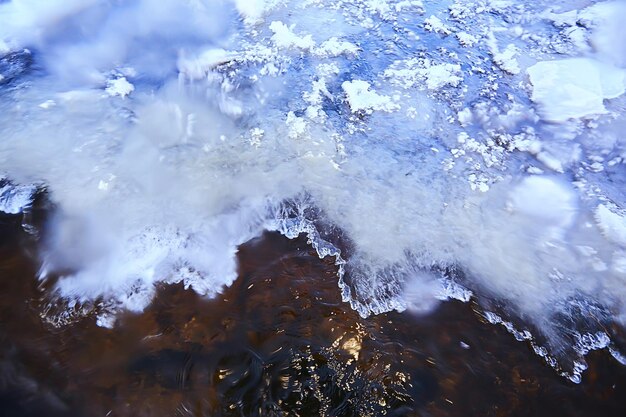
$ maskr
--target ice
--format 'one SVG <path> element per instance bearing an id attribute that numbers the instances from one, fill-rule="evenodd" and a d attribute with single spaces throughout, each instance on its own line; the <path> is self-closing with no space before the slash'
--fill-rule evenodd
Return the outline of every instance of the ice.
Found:
<path id="1" fill-rule="evenodd" d="M 132 2 L 19 0 L 0 3 L 0 14 L 9 24 L 0 27 L 1 47 L 9 53 L 5 67 L 0 104 L 0 166 L 14 185 L 2 191 L 4 208 L 17 213 L 29 204 L 25 194 L 17 199 L 16 187 L 44 186 L 55 209 L 40 243 L 41 279 L 61 273 L 52 291 L 68 300 L 107 304 L 99 323 L 111 326 L 118 309 L 142 310 L 152 299 L 156 284 L 178 282 L 206 296 L 215 296 L 237 276 L 236 247 L 266 230 L 277 230 L 291 238 L 305 232 L 320 256 L 335 256 L 341 297 L 363 316 L 408 308 L 425 314 L 445 299 L 475 300 L 482 309 L 502 305 L 501 323 L 526 322 L 546 343 L 532 348 L 548 360 L 582 366 L 581 350 L 572 334 L 592 334 L 626 321 L 625 250 L 623 242 L 624 184 L 624 74 L 615 45 L 600 45 L 617 3 L 599 3 L 566 15 L 547 1 L 431 2 L 409 1 L 275 1 L 143 0 Z M 337 234 L 349 242 L 347 254 L 340 251 Z M 593 315 L 578 306 L 598 305 Z M 532 340 L 523 330 L 514 337 Z M 33 71 L 20 70 L 33 60 Z M 589 39 L 593 47 L 578 48 Z M 458 271 L 446 277 L 440 271 Z"/>
<path id="2" fill-rule="evenodd" d="M 272 37 L 272 41 L 280 48 L 287 48 L 310 49 L 314 47 L 315 43 L 313 40 L 312 35 L 308 34 L 303 36 L 298 36 L 293 32 L 295 25 L 288 26 L 279 21 L 275 21 L 270 24 L 269 28 L 274 34 Z"/>
<path id="3" fill-rule="evenodd" d="M 36 190 L 36 186 L 18 186 L 7 184 L 2 185 L 2 179 L 0 176 L 0 211 L 9 214 L 18 214 L 31 205 Z"/>
<path id="4" fill-rule="evenodd" d="M 429 18 L 425 19 L 424 23 L 427 30 L 443 35 L 447 35 L 451 33 L 451 30 L 436 16 L 430 16 Z"/>
<path id="5" fill-rule="evenodd" d="M 462 46 L 468 47 L 472 47 L 477 41 L 476 37 L 473 36 L 466 32 L 458 32 L 456 35 L 459 42 Z"/>
<path id="6" fill-rule="evenodd" d="M 114 96 L 118 96 L 124 98 L 134 91 L 134 86 L 124 77 L 119 77 L 114 79 L 107 81 L 107 86 L 105 90 L 109 95 Z"/>
<path id="7" fill-rule="evenodd" d="M 345 91 L 347 100 L 353 112 L 363 111 L 367 112 L 380 111 L 390 112 L 399 109 L 398 105 L 392 102 L 391 98 L 389 97 L 377 94 L 371 87 L 369 82 L 361 80 L 355 80 L 351 81 L 346 81 L 342 83 L 342 89 Z"/>
<path id="8" fill-rule="evenodd" d="M 595 218 L 598 225 L 602 232 L 607 238 L 616 243 L 626 247 L 626 217 L 612 211 L 604 204 L 600 204 L 596 209 L 595 214 Z"/>
<path id="9" fill-rule="evenodd" d="M 573 118 L 578 118 L 607 113 L 603 100 L 618 97 L 624 93 L 626 86 L 626 73 L 622 70 L 599 62 L 590 58 L 572 58 L 567 59 L 539 62 L 528 68 L 527 72 L 533 87 L 531 99 L 539 106 L 540 115 L 546 120 L 553 122 L 563 122 Z"/>
<path id="10" fill-rule="evenodd" d="M 592 45 L 597 53 L 598 58 L 623 68 L 626 68 L 626 29 L 623 24 L 623 17 L 626 16 L 626 3 L 619 0 L 614 1 L 605 1 L 594 4 L 581 11 L 578 16 L 578 20 L 583 24 L 594 28 L 590 41 Z"/>

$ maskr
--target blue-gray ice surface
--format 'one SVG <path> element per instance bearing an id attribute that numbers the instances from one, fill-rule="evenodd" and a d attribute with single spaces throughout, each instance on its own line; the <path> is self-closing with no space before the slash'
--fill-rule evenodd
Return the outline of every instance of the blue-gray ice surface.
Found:
<path id="1" fill-rule="evenodd" d="M 609 328 L 626 326 L 626 243 L 625 150 L 626 5 L 623 1 L 419 0 L 136 0 L 14 0 L 0 3 L 0 175 L 0 210 L 15 214 L 27 207 L 37 185 L 44 185 L 57 208 L 42 243 L 41 280 L 65 270 L 56 287 L 57 295 L 68 302 L 68 314 L 46 318 L 60 324 L 101 298 L 99 324 L 112 326 L 118 309 L 142 310 L 151 300 L 157 282 L 180 282 L 206 296 L 215 296 L 236 278 L 236 247 L 266 230 L 277 230 L 290 237 L 306 232 L 320 256 L 336 256 L 339 292 L 363 316 L 398 309 L 425 315 L 443 299 L 479 300 L 488 321 L 505 326 L 518 340 L 525 340 L 561 374 L 579 382 L 589 350 L 608 348 L 617 360 L 626 363 Z M 337 249 L 337 239 L 347 243 L 348 254 Z"/>

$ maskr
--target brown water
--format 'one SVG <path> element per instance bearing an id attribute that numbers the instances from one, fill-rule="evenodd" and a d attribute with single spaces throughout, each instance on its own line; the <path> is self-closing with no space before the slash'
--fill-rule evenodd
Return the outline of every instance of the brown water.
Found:
<path id="1" fill-rule="evenodd" d="M 178 285 L 160 287 L 152 305 L 142 314 L 122 314 L 114 330 L 97 327 L 93 314 L 57 328 L 41 318 L 46 309 L 45 289 L 38 286 L 32 252 L 33 239 L 21 229 L 21 216 L 0 216 L 0 416 L 490 416 L 622 416 L 626 415 L 626 371 L 605 352 L 591 353 L 582 384 L 576 385 L 558 376 L 524 343 L 517 342 L 503 328 L 485 323 L 475 305 L 451 301 L 442 304 L 435 312 L 422 318 L 395 312 L 363 319 L 340 300 L 335 267 L 331 259 L 320 260 L 302 238 L 290 240 L 271 232 L 242 246 L 239 252 L 240 271 L 236 283 L 215 300 L 206 300 Z"/>

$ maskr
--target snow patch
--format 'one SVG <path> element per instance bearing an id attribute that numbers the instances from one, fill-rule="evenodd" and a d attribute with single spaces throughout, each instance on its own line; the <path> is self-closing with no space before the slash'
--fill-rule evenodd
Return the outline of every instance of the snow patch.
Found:
<path id="1" fill-rule="evenodd" d="M 124 98 L 134 91 L 134 86 L 124 77 L 119 77 L 112 80 L 107 80 L 107 86 L 104 90 L 111 96 L 119 96 Z"/>
<path id="2" fill-rule="evenodd" d="M 371 113 L 375 111 L 393 112 L 401 107 L 397 104 L 393 103 L 390 97 L 377 94 L 371 87 L 368 82 L 361 80 L 355 80 L 351 81 L 346 81 L 342 83 L 342 88 L 346 94 L 347 100 L 353 113 L 360 112 Z"/>
<path id="3" fill-rule="evenodd" d="M 595 219 L 598 226 L 606 238 L 615 243 L 626 247 L 626 217 L 623 216 L 612 211 L 604 204 L 600 204 L 596 209 L 595 214 Z"/>
<path id="4" fill-rule="evenodd" d="M 342 41 L 335 37 L 332 37 L 326 41 L 321 44 L 320 47 L 314 50 L 315 55 L 326 58 L 329 57 L 335 57 L 339 56 L 343 54 L 352 55 L 356 55 L 358 51 L 358 47 L 355 45 L 347 41 Z"/>
<path id="5" fill-rule="evenodd" d="M 23 186 L 15 186 L 10 184 L 6 184 L 0 187 L 0 212 L 3 212 L 7 214 L 18 214 L 31 205 L 34 195 L 36 191 L 36 187 L 31 185 Z"/>
<path id="6" fill-rule="evenodd" d="M 314 42 L 311 34 L 300 37 L 293 32 L 295 25 L 288 26 L 279 21 L 273 21 L 269 27 L 274 34 L 271 38 L 275 45 L 280 48 L 293 48 L 307 50 L 311 49 L 315 46 L 315 42 Z"/>

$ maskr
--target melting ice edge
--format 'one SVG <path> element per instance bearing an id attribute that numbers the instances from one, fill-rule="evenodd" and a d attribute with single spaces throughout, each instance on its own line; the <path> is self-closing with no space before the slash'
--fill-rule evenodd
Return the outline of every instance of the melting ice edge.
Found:
<path id="1" fill-rule="evenodd" d="M 0 171 L 0 211 L 16 215 L 28 209 L 38 185 L 44 184 L 55 207 L 41 243 L 41 280 L 60 271 L 75 271 L 60 278 L 55 293 L 73 305 L 104 298 L 107 306 L 98 323 L 111 326 L 118 308 L 140 311 L 151 301 L 155 282 L 178 282 L 211 297 L 236 278 L 236 247 L 266 230 L 278 230 L 289 238 L 305 232 L 320 256 L 335 256 L 343 299 L 364 316 L 394 309 L 428 313 L 440 299 L 477 297 L 490 323 L 500 324 L 575 383 L 586 366 L 583 358 L 590 350 L 607 348 L 620 363 L 626 363 L 610 325 L 624 327 L 626 319 L 626 218 L 624 208 L 624 146 L 626 70 L 625 30 L 620 27 L 626 8 L 622 1 L 587 2 L 578 9 L 566 2 L 476 1 L 159 1 L 56 1 L 16 0 L 0 4 Z M 336 227 L 351 245 L 344 256 L 318 226 Z M 442 273 L 458 267 L 460 275 Z"/>

